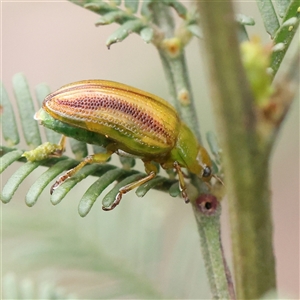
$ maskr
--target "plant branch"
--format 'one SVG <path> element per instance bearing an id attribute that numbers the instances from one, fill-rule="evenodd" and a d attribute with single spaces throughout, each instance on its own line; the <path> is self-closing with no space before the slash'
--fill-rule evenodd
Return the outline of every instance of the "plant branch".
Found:
<path id="1" fill-rule="evenodd" d="M 187 70 L 184 51 L 184 43 L 179 37 L 172 37 L 173 31 L 172 22 L 165 23 L 165 20 L 169 18 L 169 8 L 155 2 L 151 7 L 153 9 L 154 21 L 159 28 L 164 28 L 165 32 L 164 39 L 156 45 L 160 55 L 172 98 L 172 103 L 178 108 L 182 118 L 193 131 L 200 142 L 201 138 L 197 117 L 195 111 L 194 102 Z M 235 297 L 230 273 L 227 267 L 222 247 L 220 235 L 220 205 L 218 205 L 218 209 L 214 215 L 206 215 L 197 205 L 197 200 L 191 199 L 193 209 L 200 237 L 202 253 L 205 261 L 207 275 L 209 279 L 211 291 L 214 299 L 234 299 Z M 198 195 L 204 195 L 210 196 L 206 186 L 196 178 L 193 177 L 192 183 L 196 186 Z"/>
<path id="2" fill-rule="evenodd" d="M 194 106 L 193 95 L 191 89 L 190 81 L 188 75 L 184 51 L 185 42 L 174 33 L 174 23 L 172 20 L 170 13 L 170 8 L 160 3 L 153 3 L 151 7 L 153 11 L 154 23 L 162 30 L 164 34 L 161 40 L 155 42 L 155 47 L 156 46 L 162 61 L 163 67 L 165 72 L 170 93 L 172 98 L 171 102 L 179 112 L 182 118 L 193 131 L 200 142 L 201 140 L 200 129 Z"/>
<path id="3" fill-rule="evenodd" d="M 235 299 L 235 294 L 230 273 L 225 260 L 220 237 L 220 224 L 221 206 L 219 201 L 214 196 L 207 194 L 201 194 L 193 204 L 193 210 L 195 215 L 198 228 L 203 255 L 205 259 L 205 263 L 209 277 L 208 278 L 210 283 L 213 299 Z"/>
<path id="4" fill-rule="evenodd" d="M 201 17 L 201 24 L 203 28 L 207 53 L 207 57 L 211 78 L 211 87 L 213 103 L 217 117 L 219 133 L 221 140 L 221 145 L 224 152 L 224 166 L 229 197 L 229 204 L 232 239 L 233 257 L 237 295 L 237 299 L 258 299 L 268 291 L 275 288 L 275 267 L 272 243 L 272 228 L 270 203 L 268 159 L 265 155 L 265 151 L 260 148 L 259 138 L 256 129 L 257 120 L 255 115 L 253 94 L 250 89 L 240 57 L 240 51 L 237 38 L 237 30 L 231 1 L 212 2 L 200 0 L 197 4 Z"/>

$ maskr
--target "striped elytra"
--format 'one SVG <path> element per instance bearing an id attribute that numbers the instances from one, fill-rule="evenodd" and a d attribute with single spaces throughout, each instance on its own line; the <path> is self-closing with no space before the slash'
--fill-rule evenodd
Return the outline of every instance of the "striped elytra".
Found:
<path id="1" fill-rule="evenodd" d="M 148 153 L 150 148 L 156 154 L 161 152 L 165 152 L 174 147 L 180 127 L 180 120 L 175 109 L 164 100 L 152 94 L 115 82 L 100 80 L 87 80 L 64 86 L 55 92 L 47 96 L 42 107 L 52 116 L 68 124 L 84 128 L 107 136 L 111 139 L 120 143 L 126 143 L 125 150 L 132 144 L 130 148 L 137 149 L 140 154 L 141 149 Z M 131 139 L 130 144 L 128 139 Z"/>

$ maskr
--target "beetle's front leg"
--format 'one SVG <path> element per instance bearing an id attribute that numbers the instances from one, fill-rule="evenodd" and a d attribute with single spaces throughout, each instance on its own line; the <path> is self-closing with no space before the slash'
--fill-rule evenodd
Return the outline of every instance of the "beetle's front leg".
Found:
<path id="1" fill-rule="evenodd" d="M 173 165 L 178 175 L 179 183 L 179 187 L 182 194 L 182 196 L 184 199 L 185 203 L 189 203 L 189 199 L 186 190 L 186 184 L 184 180 L 184 174 L 181 169 L 180 165 L 175 161 Z"/>
<path id="2" fill-rule="evenodd" d="M 148 175 L 145 177 L 140 179 L 140 180 L 130 183 L 119 189 L 119 192 L 116 197 L 114 201 L 110 207 L 107 207 L 103 206 L 102 209 L 106 211 L 109 211 L 114 209 L 121 202 L 122 198 L 123 195 L 135 188 L 140 186 L 145 183 L 156 177 L 158 170 L 156 166 L 150 162 L 146 161 L 144 161 L 145 170 Z"/>
<path id="3" fill-rule="evenodd" d="M 40 161 L 46 159 L 50 157 L 58 157 L 62 156 L 62 155 L 65 150 L 66 138 L 63 134 L 58 144 L 54 144 L 49 142 L 44 143 L 34 149 L 29 151 L 25 151 L 22 156 L 26 157 L 27 161 L 32 161 L 30 162 L 36 161 Z"/>
<path id="4" fill-rule="evenodd" d="M 50 190 L 50 194 L 52 194 L 55 189 L 59 186 L 65 181 L 69 178 L 71 177 L 86 165 L 88 164 L 95 163 L 103 163 L 109 159 L 109 158 L 113 153 L 113 151 L 108 151 L 105 153 L 95 153 L 97 154 L 87 156 L 84 160 L 75 167 L 69 170 L 64 174 L 57 179 L 57 180 L 52 186 Z"/>

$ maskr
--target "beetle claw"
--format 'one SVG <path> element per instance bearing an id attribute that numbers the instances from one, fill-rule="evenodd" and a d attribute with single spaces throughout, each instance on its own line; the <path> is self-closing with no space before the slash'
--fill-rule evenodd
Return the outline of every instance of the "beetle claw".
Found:
<path id="1" fill-rule="evenodd" d="M 54 191 L 58 186 L 59 188 L 60 183 L 59 180 L 57 181 L 51 186 L 50 190 L 50 194 L 52 195 Z"/>
<path id="2" fill-rule="evenodd" d="M 182 196 L 185 202 L 185 203 L 189 203 L 190 201 L 187 194 L 185 190 L 182 190 Z"/>
<path id="3" fill-rule="evenodd" d="M 110 211 L 114 209 L 121 201 L 122 197 L 122 194 L 123 193 L 119 192 L 116 197 L 114 201 L 113 202 L 110 207 L 108 207 L 102 206 L 102 210 L 106 211 Z"/>
<path id="4" fill-rule="evenodd" d="M 70 178 L 69 173 L 68 171 L 67 173 L 58 178 L 56 182 L 51 186 L 50 191 L 51 196 L 56 188 L 57 188 L 65 181 L 69 178 Z"/>
<path id="5" fill-rule="evenodd" d="M 114 209 L 116 205 L 113 205 L 113 204 L 109 207 L 102 206 L 102 210 L 106 211 L 110 211 Z"/>

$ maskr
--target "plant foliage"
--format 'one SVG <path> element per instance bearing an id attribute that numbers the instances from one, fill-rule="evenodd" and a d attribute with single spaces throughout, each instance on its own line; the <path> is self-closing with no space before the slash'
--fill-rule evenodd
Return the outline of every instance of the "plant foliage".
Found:
<path id="1" fill-rule="evenodd" d="M 1 146 L 1 173 L 8 167 L 16 161 L 25 161 L 23 156 L 24 151 L 20 149 L 15 148 L 19 142 L 19 136 L 23 135 L 29 148 L 35 148 L 41 144 L 41 138 L 40 129 L 33 117 L 35 111 L 33 102 L 26 79 L 23 74 L 16 74 L 13 79 L 15 96 L 18 104 L 18 111 L 20 116 L 22 127 L 22 133 L 18 131 L 15 120 L 11 126 L 11 122 L 5 122 L 6 118 L 16 119 L 3 86 L 3 104 L 5 115 L 2 125 L 3 136 L 7 143 L 10 147 Z M 141 177 L 146 175 L 137 171 L 128 169 L 128 165 L 133 166 L 132 160 L 122 158 L 121 162 L 125 168 L 119 168 L 109 164 L 97 165 L 89 165 L 85 167 L 73 177 L 60 186 L 51 196 L 51 200 L 52 204 L 58 204 L 74 186 L 88 176 L 92 175 L 100 177 L 86 192 L 80 202 L 79 207 L 79 215 L 86 216 L 96 200 L 105 189 L 117 180 L 119 184 L 103 197 L 103 204 L 109 206 L 113 201 L 120 187 L 137 180 L 136 177 Z M 39 166 L 49 167 L 37 180 L 29 190 L 25 197 L 26 204 L 31 207 L 36 203 L 43 190 L 52 182 L 64 171 L 76 166 L 82 158 L 86 156 L 88 152 L 86 143 L 71 139 L 71 147 L 76 159 L 74 159 L 63 156 L 59 158 L 46 158 L 40 161 L 27 162 L 16 171 L 4 186 L 1 192 L 1 199 L 3 203 L 8 203 L 12 198 L 15 192 L 25 178 Z M 136 192 L 138 196 L 142 197 L 152 188 L 162 189 L 166 191 L 171 188 L 170 195 L 177 196 L 180 192 L 175 180 L 171 180 L 164 177 L 158 176 L 150 182 L 139 187 Z M 45 85 L 41 85 L 36 88 L 37 98 L 40 100 L 44 98 L 50 90 Z M 47 140 L 57 143 L 59 139 L 59 135 L 45 128 Z M 94 148 L 97 152 L 100 148 Z"/>
<path id="2" fill-rule="evenodd" d="M 188 226 L 178 232 L 178 239 L 171 252 L 167 245 L 168 233 L 165 229 L 164 217 L 166 213 L 162 213 L 148 203 L 137 214 L 133 214 L 132 203 L 123 208 L 128 211 L 116 218 L 102 217 L 94 228 L 81 226 L 80 222 L 62 209 L 61 222 L 51 219 L 48 224 L 42 218 L 30 223 L 33 228 L 18 226 L 24 230 L 19 232 L 9 227 L 3 234 L 17 239 L 24 233 L 43 229 L 43 236 L 38 240 L 28 238 L 29 249 L 16 254 L 20 261 L 29 263 L 34 259 L 45 265 L 45 259 L 56 266 L 55 275 L 59 274 L 59 268 L 78 268 L 79 277 L 84 276 L 84 271 L 97 272 L 97 287 L 94 292 L 90 284 L 88 294 L 81 290 L 81 294 L 95 299 L 124 297 L 131 298 L 205 298 L 207 282 L 203 272 L 203 266 L 198 254 L 198 247 L 194 245 L 195 237 Z M 193 36 L 201 37 L 201 31 L 198 25 L 199 16 L 194 6 L 187 7 L 180 2 L 165 0 L 158 2 L 153 0 L 141 1 L 130 1 L 69 0 L 100 15 L 96 25 L 120 24 L 119 28 L 110 35 L 106 42 L 107 47 L 124 40 L 133 32 L 139 34 L 143 40 L 156 46 L 161 56 L 174 98 L 178 99 L 178 83 L 189 87 L 189 83 L 175 76 L 178 71 L 184 78 L 186 74 L 185 62 L 181 51 Z M 34 149 L 42 143 L 44 133 L 33 118 L 35 105 L 26 79 L 23 74 L 16 74 L 13 79 L 13 85 L 18 114 L 14 112 L 6 90 L 1 84 L 1 117 L 3 137 L 7 144 L 0 149 L 0 173 L 19 162 L 23 163 L 13 174 L 2 188 L 1 199 L 3 203 L 8 203 L 24 180 L 36 169 L 46 168 L 46 170 L 31 186 L 25 197 L 26 204 L 31 207 L 36 203 L 45 188 L 61 173 L 78 164 L 80 160 L 88 154 L 89 148 L 86 143 L 70 139 L 70 146 L 75 158 L 64 156 L 57 158 L 49 158 L 36 162 L 27 162 L 23 156 L 24 150 L 20 148 L 20 140 L 25 140 L 28 149 Z M 119 187 L 134 181 L 143 174 L 133 169 L 134 160 L 121 158 L 122 169 L 113 164 L 93 165 L 86 166 L 77 174 L 58 188 L 50 198 L 52 204 L 56 205 L 78 184 L 85 178 L 93 176 L 98 177 L 83 194 L 78 207 L 79 214 L 83 217 L 88 214 L 99 196 L 106 192 L 102 203 L 109 206 L 114 199 Z M 274 43 L 269 70 L 274 78 L 298 27 L 300 15 L 298 0 L 262 1 L 256 0 L 266 29 Z M 18 282 L 13 275 L 7 275 L 4 287 L 8 296 L 21 299 L 45 297 L 56 299 L 75 297 L 59 290 L 56 283 L 47 285 L 36 279 Z M 157 175 L 155 179 L 137 189 L 136 194 L 141 198 L 152 188 L 168 192 L 175 197 L 180 193 L 177 181 Z M 240 14 L 235 16 L 238 24 L 240 42 L 248 39 L 246 27 L 254 25 L 254 19 Z M 176 30 L 168 31 L 173 20 L 167 12 L 165 22 L 158 21 L 159 7 L 171 9 L 179 16 L 180 23 Z M 35 88 L 36 98 L 40 106 L 44 98 L 51 91 L 47 85 L 41 84 Z M 46 140 L 52 143 L 59 142 L 59 134 L 45 128 Z M 217 162 L 220 163 L 219 150 L 213 138 L 209 136 L 210 145 Z M 64 244 L 56 234 L 61 226 L 69 233 Z M 97 242 L 93 239 L 98 230 L 103 230 Z M 184 114 L 182 106 L 181 114 L 185 120 L 193 119 Z M 10 224 L 10 215 L 4 217 L 5 224 Z M 217 227 L 214 232 L 215 238 L 219 240 L 219 232 Z M 93 145 L 94 152 L 101 151 L 98 145 Z M 20 215 L 19 222 L 24 224 L 24 216 Z M 199 287 L 199 278 L 203 278 L 203 286 Z M 20 120 L 21 125 L 19 130 L 16 120 Z M 81 287 L 89 281 L 82 280 Z M 12 294 L 15 289 L 19 294 Z M 49 237 L 54 239 L 50 244 Z M 123 229 L 125 223 L 128 230 Z M 215 281 L 210 278 L 213 286 Z M 117 180 L 117 185 L 111 186 Z M 156 272 L 160 268 L 162 272 Z"/>

